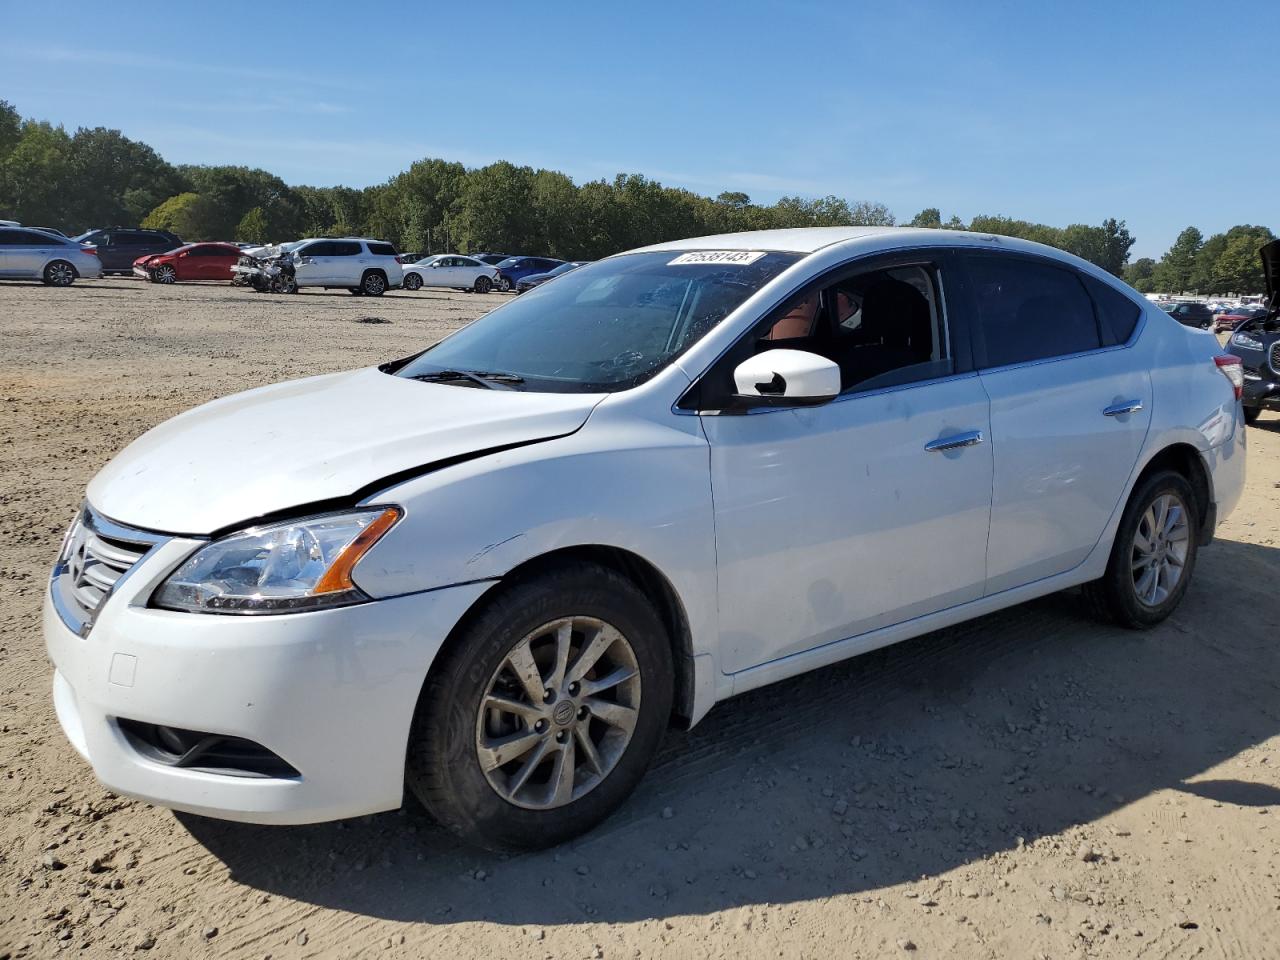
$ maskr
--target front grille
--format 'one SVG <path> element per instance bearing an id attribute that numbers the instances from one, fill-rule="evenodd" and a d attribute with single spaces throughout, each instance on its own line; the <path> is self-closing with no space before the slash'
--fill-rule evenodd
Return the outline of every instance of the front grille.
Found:
<path id="1" fill-rule="evenodd" d="M 194 731 L 116 717 L 116 724 L 134 749 L 152 761 L 170 766 L 230 776 L 268 778 L 299 778 L 299 771 L 282 758 L 258 743 L 239 737 Z"/>
<path id="2" fill-rule="evenodd" d="M 1271 345 L 1269 353 L 1269 362 L 1273 372 L 1280 377 L 1280 340 L 1277 340 Z"/>
<path id="3" fill-rule="evenodd" d="M 87 634 L 105 600 L 145 554 L 166 539 L 160 535 L 121 526 L 102 517 L 86 505 L 75 521 L 53 572 L 51 588 L 58 612 L 65 623 L 83 637 Z"/>

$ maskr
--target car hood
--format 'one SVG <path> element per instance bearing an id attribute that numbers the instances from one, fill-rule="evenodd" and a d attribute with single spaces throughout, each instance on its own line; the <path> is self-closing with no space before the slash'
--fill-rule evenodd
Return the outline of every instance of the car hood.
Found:
<path id="1" fill-rule="evenodd" d="M 1266 284 L 1266 292 L 1269 303 L 1274 302 L 1277 292 L 1280 287 L 1280 239 L 1265 244 L 1260 250 Z"/>
<path id="2" fill-rule="evenodd" d="M 375 491 L 379 482 L 443 461 L 570 434 L 580 428 L 603 395 L 531 393 L 412 381 L 371 368 L 276 384 L 213 401 L 164 422 L 130 444 L 93 479 L 86 494 L 94 508 L 119 523 L 165 532 L 203 535 L 293 507 Z"/>

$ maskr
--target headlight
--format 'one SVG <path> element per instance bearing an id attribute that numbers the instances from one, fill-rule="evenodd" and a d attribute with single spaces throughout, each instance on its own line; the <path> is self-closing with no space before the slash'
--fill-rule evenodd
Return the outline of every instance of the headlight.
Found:
<path id="1" fill-rule="evenodd" d="M 1261 341 L 1245 333 L 1237 332 L 1231 337 L 1231 343 L 1249 349 L 1262 350 L 1264 345 Z"/>
<path id="2" fill-rule="evenodd" d="M 402 515 L 397 507 L 380 507 L 254 528 L 208 544 L 185 561 L 158 589 L 151 600 L 155 606 L 181 611 L 250 614 L 282 613 L 352 604 L 370 599 L 353 582 L 350 575 L 356 563 Z"/>

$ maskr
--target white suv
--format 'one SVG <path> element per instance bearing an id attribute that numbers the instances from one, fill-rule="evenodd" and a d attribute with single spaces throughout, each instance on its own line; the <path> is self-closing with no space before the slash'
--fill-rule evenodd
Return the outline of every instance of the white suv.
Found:
<path id="1" fill-rule="evenodd" d="M 394 246 L 387 242 L 357 238 L 305 240 L 293 249 L 297 287 L 346 288 L 354 294 L 381 296 L 386 290 L 402 287 L 403 271 Z"/>

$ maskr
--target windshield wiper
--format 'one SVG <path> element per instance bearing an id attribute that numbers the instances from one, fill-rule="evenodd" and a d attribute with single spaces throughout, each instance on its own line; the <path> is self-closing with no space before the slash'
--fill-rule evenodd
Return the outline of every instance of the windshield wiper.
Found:
<path id="1" fill-rule="evenodd" d="M 524 383 L 524 378 L 516 374 L 500 372 L 476 371 L 446 369 L 414 375 L 408 379 L 429 382 L 444 382 L 462 380 L 470 381 L 481 387 L 488 389 L 514 389 L 513 384 Z"/>

